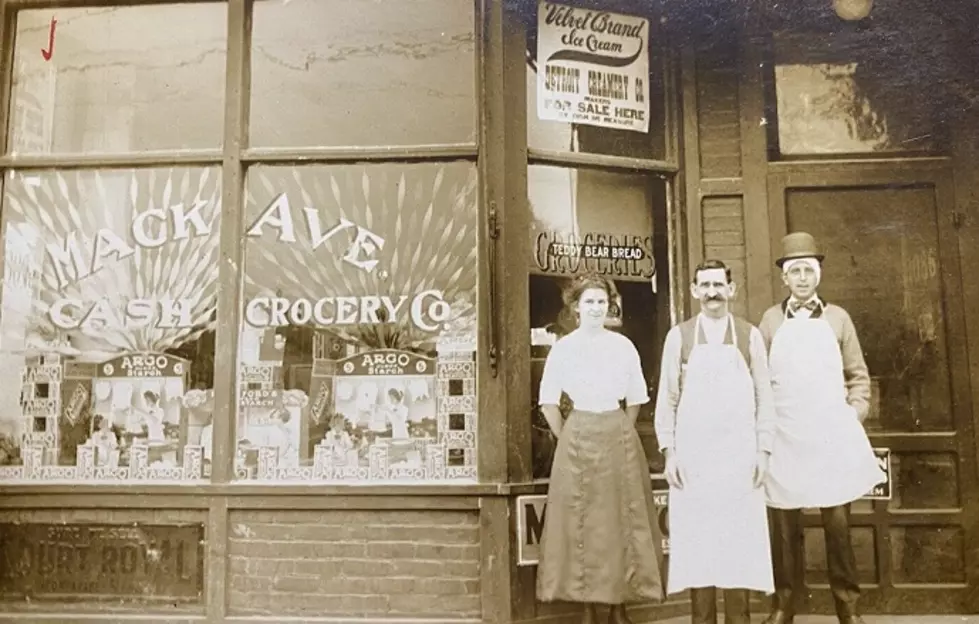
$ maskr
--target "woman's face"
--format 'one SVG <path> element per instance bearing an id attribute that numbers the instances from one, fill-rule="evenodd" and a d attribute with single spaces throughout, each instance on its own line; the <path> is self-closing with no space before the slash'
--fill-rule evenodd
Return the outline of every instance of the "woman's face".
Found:
<path id="1" fill-rule="evenodd" d="M 587 288 L 580 296 L 578 301 L 576 310 L 579 318 L 579 323 L 581 327 L 592 328 L 602 327 L 608 314 L 609 304 L 609 299 L 607 293 L 602 288 Z"/>

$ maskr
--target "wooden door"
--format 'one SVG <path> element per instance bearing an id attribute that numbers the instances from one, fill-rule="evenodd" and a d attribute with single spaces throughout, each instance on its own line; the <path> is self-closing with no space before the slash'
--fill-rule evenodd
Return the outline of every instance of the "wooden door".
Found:
<path id="1" fill-rule="evenodd" d="M 874 447 L 891 449 L 892 499 L 858 501 L 854 506 L 852 535 L 864 590 L 861 606 L 866 613 L 975 613 L 968 586 L 977 587 L 977 504 L 976 441 L 971 403 L 958 241 L 951 176 L 943 159 L 893 163 L 773 163 L 769 180 L 769 193 L 773 258 L 781 251 L 780 239 L 787 231 L 807 231 L 814 235 L 826 254 L 820 293 L 827 301 L 843 306 L 853 318 L 871 374 L 874 389 L 871 411 L 866 426 Z M 828 588 L 823 537 L 818 514 L 807 514 L 806 533 L 807 581 L 811 590 L 810 611 L 833 612 Z M 788 295 L 777 271 L 773 272 L 777 294 Z"/>

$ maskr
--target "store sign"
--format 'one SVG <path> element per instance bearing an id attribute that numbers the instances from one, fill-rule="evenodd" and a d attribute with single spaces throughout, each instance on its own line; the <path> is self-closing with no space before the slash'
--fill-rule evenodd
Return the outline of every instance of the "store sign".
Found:
<path id="1" fill-rule="evenodd" d="M 420 356 L 411 352 L 395 350 L 377 350 L 356 355 L 339 361 L 337 369 L 337 376 L 376 376 L 431 375 L 435 374 L 434 360 Z"/>
<path id="2" fill-rule="evenodd" d="M 519 496 L 516 501 L 517 511 L 516 515 L 518 542 L 518 566 L 532 566 L 538 564 L 540 554 L 539 547 L 545 519 L 547 494 Z M 668 491 L 662 490 L 653 490 L 654 504 L 662 538 L 661 547 L 664 554 L 669 554 Z"/>
<path id="3" fill-rule="evenodd" d="M 314 323 L 319 326 L 394 323 L 405 317 L 416 327 L 424 331 L 433 332 L 440 328 L 440 324 L 451 319 L 451 309 L 441 290 L 427 290 L 412 296 L 378 296 L 374 295 L 354 297 L 350 296 L 325 297 L 315 300 L 303 298 L 259 297 L 248 301 L 245 306 L 245 320 L 253 327 L 263 328 Z"/>
<path id="4" fill-rule="evenodd" d="M 539 119 L 645 132 L 649 129 L 649 21 L 643 18 L 602 11 L 582 9 L 540 0 L 538 8 L 538 115 Z"/>
<path id="5" fill-rule="evenodd" d="M 132 299 L 123 306 L 117 306 L 108 298 L 103 298 L 90 302 L 75 298 L 63 298 L 55 301 L 48 310 L 48 317 L 55 326 L 65 330 L 81 329 L 86 330 L 96 330 L 105 328 L 130 330 L 151 327 L 158 329 L 189 328 L 194 325 L 193 310 L 198 301 L 190 298 L 172 299 Z"/>
<path id="6" fill-rule="evenodd" d="M 887 448 L 874 448 L 874 454 L 877 459 L 879 467 L 885 472 L 887 478 L 885 482 L 874 487 L 864 498 L 870 500 L 891 500 L 893 491 L 893 476 L 891 466 L 891 450 Z"/>
<path id="7" fill-rule="evenodd" d="M 131 354 L 115 358 L 99 365 L 98 376 L 111 378 L 126 377 L 146 378 L 183 377 L 187 370 L 187 364 L 185 360 L 160 353 L 146 353 L 144 354 Z"/>
<path id="8" fill-rule="evenodd" d="M 61 601 L 75 599 L 133 599 L 146 602 L 165 601 L 199 602 L 203 592 L 204 525 L 73 524 L 0 523 L 0 594 L 10 597 L 21 596 L 35 600 Z"/>
<path id="9" fill-rule="evenodd" d="M 653 255 L 653 240 L 651 236 L 626 235 L 592 232 L 581 235 L 549 231 L 537 233 L 534 242 L 534 257 L 537 270 L 543 273 L 569 276 L 584 272 L 592 272 L 611 277 L 651 279 L 655 276 L 655 261 Z"/>

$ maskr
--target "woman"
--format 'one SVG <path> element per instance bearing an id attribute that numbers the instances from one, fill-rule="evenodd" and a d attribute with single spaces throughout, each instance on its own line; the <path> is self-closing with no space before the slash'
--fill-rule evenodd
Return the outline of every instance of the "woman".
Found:
<path id="1" fill-rule="evenodd" d="M 647 459 L 634 426 L 640 406 L 649 400 L 638 352 L 627 338 L 606 328 L 610 303 L 618 294 L 612 281 L 590 274 L 576 278 L 564 295 L 566 305 L 574 311 L 578 327 L 555 343 L 547 357 L 540 386 L 540 407 L 558 441 L 552 466 L 537 578 L 538 600 L 584 603 L 583 622 L 596 622 L 596 604 L 611 605 L 609 621 L 615 624 L 629 624 L 624 605 L 629 602 L 662 599 L 660 533 L 654 505 Z M 574 406 L 564 422 L 559 407 L 562 393 L 566 393 Z"/>

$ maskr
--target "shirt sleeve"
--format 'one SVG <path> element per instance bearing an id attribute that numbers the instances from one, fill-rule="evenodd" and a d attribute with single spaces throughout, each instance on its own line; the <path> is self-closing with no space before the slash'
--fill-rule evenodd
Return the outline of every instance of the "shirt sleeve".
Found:
<path id="1" fill-rule="evenodd" d="M 679 401 L 680 394 L 681 356 L 681 339 L 679 329 L 675 327 L 668 333 L 664 344 L 661 362 L 660 374 L 654 418 L 654 426 L 660 450 L 672 450 L 674 446 L 674 436 L 676 417 L 676 411 Z"/>
<path id="2" fill-rule="evenodd" d="M 750 369 L 755 391 L 757 447 L 759 451 L 771 452 L 776 426 L 776 414 L 768 360 L 766 343 L 760 329 L 752 328 L 749 341 Z"/>
<path id="3" fill-rule="evenodd" d="M 625 398 L 627 406 L 643 405 L 649 402 L 648 386 L 642 368 L 640 355 L 632 343 L 628 342 L 630 362 L 629 366 L 628 381 Z"/>
<path id="4" fill-rule="evenodd" d="M 847 392 L 847 401 L 857 412 L 858 418 L 862 422 L 868 417 L 870 404 L 871 388 L 869 372 L 857 334 L 855 327 L 849 314 L 843 311 L 842 316 L 842 327 L 840 339 L 841 354 Z"/>
<path id="5" fill-rule="evenodd" d="M 539 405 L 559 405 L 563 388 L 563 381 L 562 366 L 564 358 L 563 349 L 558 341 L 551 349 L 546 359 L 539 387 Z"/>

